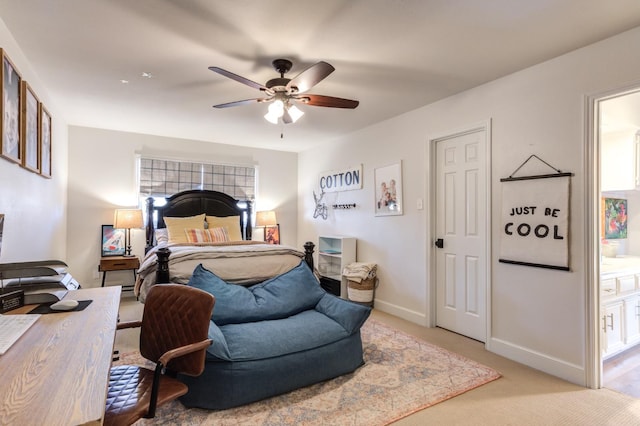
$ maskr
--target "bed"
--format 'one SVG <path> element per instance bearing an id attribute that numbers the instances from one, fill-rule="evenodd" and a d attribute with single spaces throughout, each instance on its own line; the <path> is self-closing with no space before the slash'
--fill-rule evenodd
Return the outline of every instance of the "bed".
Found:
<path id="1" fill-rule="evenodd" d="M 170 282 L 187 284 L 194 269 L 200 264 L 228 282 L 247 286 L 261 282 L 292 269 L 304 259 L 312 270 L 314 244 L 309 242 L 304 245 L 304 251 L 284 245 L 272 245 L 251 240 L 252 230 L 250 221 L 251 215 L 251 202 L 247 200 L 238 200 L 222 192 L 205 190 L 190 190 L 175 194 L 167 198 L 165 205 L 155 207 L 153 198 L 147 199 L 146 253 L 139 270 L 135 290 L 137 297 L 143 302 L 150 287 L 159 282 Z M 226 237 L 215 241 L 205 238 L 185 239 L 177 230 L 182 234 L 181 223 L 173 224 L 179 217 L 192 224 L 198 221 L 196 217 L 203 215 L 209 225 L 199 222 L 202 228 L 227 228 Z M 173 227 L 177 238 L 171 239 Z M 251 267 L 247 267 L 249 258 Z"/>

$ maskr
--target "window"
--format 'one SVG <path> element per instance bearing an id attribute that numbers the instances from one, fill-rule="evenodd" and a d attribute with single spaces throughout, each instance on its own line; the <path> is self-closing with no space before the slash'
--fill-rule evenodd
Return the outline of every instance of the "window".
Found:
<path id="1" fill-rule="evenodd" d="M 140 157 L 139 172 L 140 179 L 139 194 L 142 199 L 149 197 L 163 198 L 185 190 L 197 189 L 212 190 L 223 192 L 239 200 L 251 200 L 255 199 L 256 173 L 256 168 L 251 166 L 239 166 L 189 162 L 185 161 L 168 160 Z"/>
<path id="2" fill-rule="evenodd" d="M 146 199 L 153 196 L 155 206 L 162 206 L 165 202 L 164 198 L 182 191 L 196 189 L 213 190 L 225 193 L 239 200 L 254 200 L 256 191 L 256 168 L 251 166 L 236 166 L 162 159 L 141 157 L 138 163 L 139 173 L 139 200 L 144 212 L 145 222 L 147 215 L 146 210 L 147 206 Z M 153 213 L 153 222 L 157 224 L 157 212 Z"/>

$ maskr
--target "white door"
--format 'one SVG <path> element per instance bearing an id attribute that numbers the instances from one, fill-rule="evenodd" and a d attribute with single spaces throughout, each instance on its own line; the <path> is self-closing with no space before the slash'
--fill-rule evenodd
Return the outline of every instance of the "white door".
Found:
<path id="1" fill-rule="evenodd" d="M 486 157 L 487 131 L 485 127 L 468 132 L 436 140 L 436 176 L 435 180 L 436 214 L 435 235 L 437 239 L 436 247 L 436 325 L 483 342 L 486 340 L 486 299 L 488 246 L 487 241 L 487 161 Z"/>

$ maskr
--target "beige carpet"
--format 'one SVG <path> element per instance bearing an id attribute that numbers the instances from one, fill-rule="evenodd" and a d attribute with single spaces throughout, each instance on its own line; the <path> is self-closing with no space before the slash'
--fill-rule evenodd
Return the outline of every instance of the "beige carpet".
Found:
<path id="1" fill-rule="evenodd" d="M 185 409 L 178 401 L 159 409 L 156 418 L 152 420 L 142 420 L 137 424 L 251 425 L 384 425 L 499 378 L 500 374 L 494 370 L 464 357 L 418 339 L 373 319 L 369 319 L 362 330 L 365 365 L 351 374 L 242 407 L 220 411 Z M 138 353 L 122 355 L 120 363 L 130 363 L 143 362 Z"/>

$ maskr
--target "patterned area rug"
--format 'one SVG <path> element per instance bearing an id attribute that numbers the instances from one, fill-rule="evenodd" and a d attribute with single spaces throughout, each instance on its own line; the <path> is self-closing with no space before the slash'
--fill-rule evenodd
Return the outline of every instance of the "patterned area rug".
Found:
<path id="1" fill-rule="evenodd" d="M 187 409 L 177 401 L 159 408 L 155 419 L 141 420 L 135 425 L 245 425 L 276 426 L 287 425 L 333 425 L 337 426 L 354 425 L 385 425 L 499 378 L 500 374 L 494 370 L 464 357 L 418 339 L 370 318 L 362 329 L 365 364 L 354 373 L 241 407 L 220 411 L 212 411 L 197 409 Z M 123 354 L 118 364 L 137 364 L 146 361 L 137 353 Z"/>

